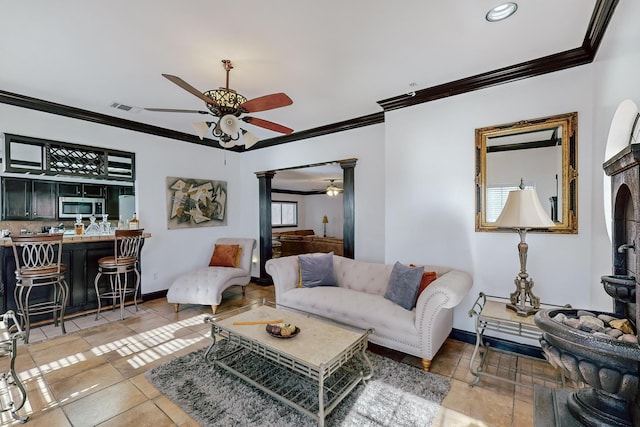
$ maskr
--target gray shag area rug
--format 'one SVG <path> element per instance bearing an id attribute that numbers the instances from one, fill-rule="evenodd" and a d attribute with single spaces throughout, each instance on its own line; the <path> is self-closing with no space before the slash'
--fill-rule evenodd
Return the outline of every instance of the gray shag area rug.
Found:
<path id="1" fill-rule="evenodd" d="M 152 369 L 145 374 L 152 384 L 203 426 L 262 426 L 293 427 L 317 425 L 317 421 L 282 403 L 204 359 L 204 349 L 176 359 L 164 365 Z M 325 426 L 430 426 L 438 413 L 442 401 L 450 389 L 450 382 L 446 378 L 425 372 L 421 369 L 397 362 L 367 351 L 367 355 L 374 366 L 374 375 L 365 385 L 359 384 L 325 419 Z M 297 381 L 290 386 L 296 388 L 301 384 Z"/>

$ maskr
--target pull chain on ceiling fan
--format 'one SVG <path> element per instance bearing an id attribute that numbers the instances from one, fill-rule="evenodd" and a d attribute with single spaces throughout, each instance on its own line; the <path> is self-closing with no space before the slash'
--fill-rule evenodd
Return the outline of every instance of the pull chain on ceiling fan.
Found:
<path id="1" fill-rule="evenodd" d="M 274 93 L 249 100 L 229 87 L 229 74 L 233 66 L 230 60 L 224 59 L 222 63 L 226 73 L 226 87 L 217 89 L 201 92 L 179 77 L 168 74 L 161 74 L 173 83 L 205 102 L 208 111 L 198 110 L 151 108 L 144 108 L 148 111 L 162 112 L 209 114 L 219 119 L 212 121 L 197 122 L 192 125 L 201 140 L 211 130 L 212 135 L 217 138 L 221 146 L 225 148 L 230 148 L 238 144 L 241 137 L 245 148 L 249 148 L 259 141 L 258 137 L 249 131 L 240 127 L 240 121 L 256 126 L 284 134 L 291 134 L 293 130 L 277 123 L 251 116 L 239 117 L 244 114 L 259 112 L 291 105 L 293 101 L 284 93 Z"/>

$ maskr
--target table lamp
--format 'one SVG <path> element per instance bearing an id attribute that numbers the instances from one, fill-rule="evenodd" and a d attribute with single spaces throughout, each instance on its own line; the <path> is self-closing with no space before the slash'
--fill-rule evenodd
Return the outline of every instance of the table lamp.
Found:
<path id="1" fill-rule="evenodd" d="M 325 215 L 324 214 L 322 221 L 324 229 L 323 231 L 324 233 L 323 237 L 326 237 L 326 226 L 328 222 L 328 217 Z"/>
<path id="2" fill-rule="evenodd" d="M 527 316 L 539 310 L 541 300 L 531 292 L 534 282 L 526 272 L 526 265 L 528 245 L 525 241 L 527 231 L 533 228 L 545 228 L 555 225 L 544 210 L 534 188 L 526 189 L 521 181 L 519 190 L 510 191 L 504 207 L 495 224 L 498 228 L 513 228 L 520 234 L 520 242 L 518 246 L 520 265 L 520 271 L 514 282 L 517 290 L 510 294 L 510 303 L 506 305 L 520 316 Z"/>

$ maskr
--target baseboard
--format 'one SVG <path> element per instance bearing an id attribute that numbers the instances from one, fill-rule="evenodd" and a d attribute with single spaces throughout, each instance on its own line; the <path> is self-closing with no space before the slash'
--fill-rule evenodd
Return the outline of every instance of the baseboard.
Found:
<path id="1" fill-rule="evenodd" d="M 152 293 L 143 294 L 142 297 L 143 301 L 149 301 L 158 299 L 165 298 L 168 290 L 160 290 L 162 291 L 150 292 Z"/>
<path id="2" fill-rule="evenodd" d="M 545 359 L 542 351 L 540 347 L 530 345 L 493 337 L 484 335 L 484 341 L 492 347 L 501 350 L 519 354 L 540 359 Z M 476 333 L 467 331 L 459 330 L 454 328 L 449 336 L 450 338 L 475 345 L 476 343 Z"/>
<path id="3" fill-rule="evenodd" d="M 273 281 L 271 277 L 266 278 L 252 277 L 251 276 L 251 281 L 257 285 L 262 286 L 269 286 L 273 285 Z"/>

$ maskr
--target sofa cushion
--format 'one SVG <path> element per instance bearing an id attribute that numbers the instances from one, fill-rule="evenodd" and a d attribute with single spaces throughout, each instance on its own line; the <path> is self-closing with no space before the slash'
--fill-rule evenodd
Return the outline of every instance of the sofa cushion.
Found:
<path id="1" fill-rule="evenodd" d="M 333 253 L 313 256 L 306 256 L 302 255 L 298 257 L 300 265 L 300 273 L 303 288 L 310 288 L 318 286 L 337 286 L 333 266 Z"/>
<path id="2" fill-rule="evenodd" d="M 412 310 L 415 305 L 417 295 L 424 270 L 424 267 L 409 267 L 397 261 L 393 267 L 389 280 L 388 288 L 384 296 L 387 299 L 399 305 L 407 310 Z"/>
<path id="3" fill-rule="evenodd" d="M 334 269 L 338 286 L 383 297 L 388 287 L 388 282 L 393 266 L 380 263 L 372 263 L 336 256 L 334 259 Z"/>
<path id="4" fill-rule="evenodd" d="M 420 339 L 415 324 L 415 311 L 408 311 L 381 296 L 339 287 L 317 287 L 310 289 L 304 289 L 296 288 L 288 291 L 281 295 L 279 304 L 322 316 L 331 320 L 364 329 L 374 328 L 374 335 L 415 347 L 420 347 Z"/>
<path id="5" fill-rule="evenodd" d="M 209 262 L 209 266 L 232 267 L 237 267 L 237 259 L 239 244 L 214 244 L 214 251 Z"/>

